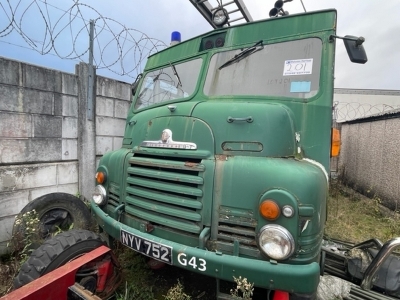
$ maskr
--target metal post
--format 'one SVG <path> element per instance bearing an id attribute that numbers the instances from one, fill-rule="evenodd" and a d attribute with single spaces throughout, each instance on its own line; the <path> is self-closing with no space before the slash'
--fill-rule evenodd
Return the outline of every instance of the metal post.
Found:
<path id="1" fill-rule="evenodd" d="M 386 242 L 382 247 L 370 264 L 364 274 L 364 277 L 360 285 L 362 289 L 367 290 L 371 289 L 373 285 L 374 276 L 378 270 L 393 251 L 396 248 L 400 246 L 400 238 L 395 238 Z"/>
<path id="2" fill-rule="evenodd" d="M 93 89 L 94 85 L 93 54 L 93 50 L 94 28 L 94 21 L 90 19 L 90 29 L 89 40 L 90 38 L 89 45 L 89 73 L 88 80 L 87 111 L 87 119 L 89 120 L 93 120 Z"/>

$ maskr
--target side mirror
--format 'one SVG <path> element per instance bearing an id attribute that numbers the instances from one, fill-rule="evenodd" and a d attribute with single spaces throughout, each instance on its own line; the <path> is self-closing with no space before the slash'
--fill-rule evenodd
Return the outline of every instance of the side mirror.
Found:
<path id="1" fill-rule="evenodd" d="M 138 87 L 138 86 L 140 82 L 141 77 L 142 79 L 143 74 L 141 73 L 139 74 L 138 74 L 134 82 L 133 82 L 131 86 L 132 92 L 132 96 L 134 96 Z"/>
<path id="2" fill-rule="evenodd" d="M 364 48 L 362 44 L 365 40 L 363 37 L 358 37 L 346 35 L 343 39 L 348 55 L 351 61 L 351 62 L 355 63 L 364 64 L 368 61 L 366 53 Z"/>

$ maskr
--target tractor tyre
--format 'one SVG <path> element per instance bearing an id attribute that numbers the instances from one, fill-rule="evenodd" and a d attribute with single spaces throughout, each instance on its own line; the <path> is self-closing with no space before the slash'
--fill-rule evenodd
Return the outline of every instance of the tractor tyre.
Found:
<path id="1" fill-rule="evenodd" d="M 101 239 L 99 235 L 87 230 L 71 230 L 69 231 L 63 232 L 50 239 L 46 240 L 41 246 L 34 251 L 26 262 L 22 266 L 17 276 L 14 278 L 13 285 L 15 289 L 27 284 L 40 277 L 54 270 L 70 261 L 95 249 L 105 244 Z"/>
<path id="2" fill-rule="evenodd" d="M 13 246 L 15 251 L 20 251 L 26 247 L 32 250 L 36 249 L 45 240 L 62 231 L 67 231 L 71 229 L 78 229 L 93 230 L 93 223 L 89 209 L 82 200 L 70 194 L 64 193 L 51 193 L 42 196 L 28 203 L 21 211 L 17 217 L 13 227 Z M 26 228 L 29 226 L 26 221 L 27 217 L 27 213 L 31 213 L 34 209 L 39 222 L 34 223 L 37 228 Z M 33 237 L 32 231 L 35 233 L 35 237 L 28 241 L 27 236 Z"/>

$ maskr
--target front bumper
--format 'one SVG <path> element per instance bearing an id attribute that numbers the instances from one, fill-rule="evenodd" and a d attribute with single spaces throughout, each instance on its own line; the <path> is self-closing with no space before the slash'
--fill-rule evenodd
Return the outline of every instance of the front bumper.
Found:
<path id="1" fill-rule="evenodd" d="M 98 206 L 92 203 L 92 213 L 99 225 L 106 232 L 116 239 L 120 240 L 120 233 L 121 229 L 134 235 L 153 242 L 172 247 L 172 257 L 173 265 L 191 271 L 229 281 L 233 281 L 233 276 L 238 277 L 246 278 L 256 286 L 273 290 L 281 290 L 301 294 L 311 294 L 316 292 L 319 281 L 320 268 L 319 264 L 315 262 L 305 265 L 293 265 L 277 263 L 272 261 L 264 261 L 223 254 L 218 252 L 214 252 L 192 247 L 162 239 L 145 232 L 140 231 L 125 225 L 117 221 L 107 214 Z M 182 259 L 178 259 L 178 256 L 182 257 L 182 253 L 184 254 L 186 261 L 191 261 L 195 263 L 185 265 L 181 263 Z M 195 267 L 197 262 L 201 261 L 201 268 Z"/>

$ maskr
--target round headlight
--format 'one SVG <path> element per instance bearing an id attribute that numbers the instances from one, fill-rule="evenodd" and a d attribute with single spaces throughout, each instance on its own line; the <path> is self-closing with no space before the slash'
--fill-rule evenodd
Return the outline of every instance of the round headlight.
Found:
<path id="1" fill-rule="evenodd" d="M 221 27 L 227 23 L 229 18 L 227 11 L 223 8 L 218 8 L 213 14 L 212 16 L 212 20 L 215 25 L 219 27 Z"/>
<path id="2" fill-rule="evenodd" d="M 97 185 L 92 195 L 92 200 L 98 205 L 104 205 L 106 202 L 106 192 L 105 188 L 101 185 Z"/>
<path id="3" fill-rule="evenodd" d="M 287 229 L 279 225 L 269 224 L 261 228 L 258 237 L 258 241 L 261 251 L 269 257 L 275 260 L 284 260 L 290 257 L 293 253 L 295 249 L 294 239 Z"/>

